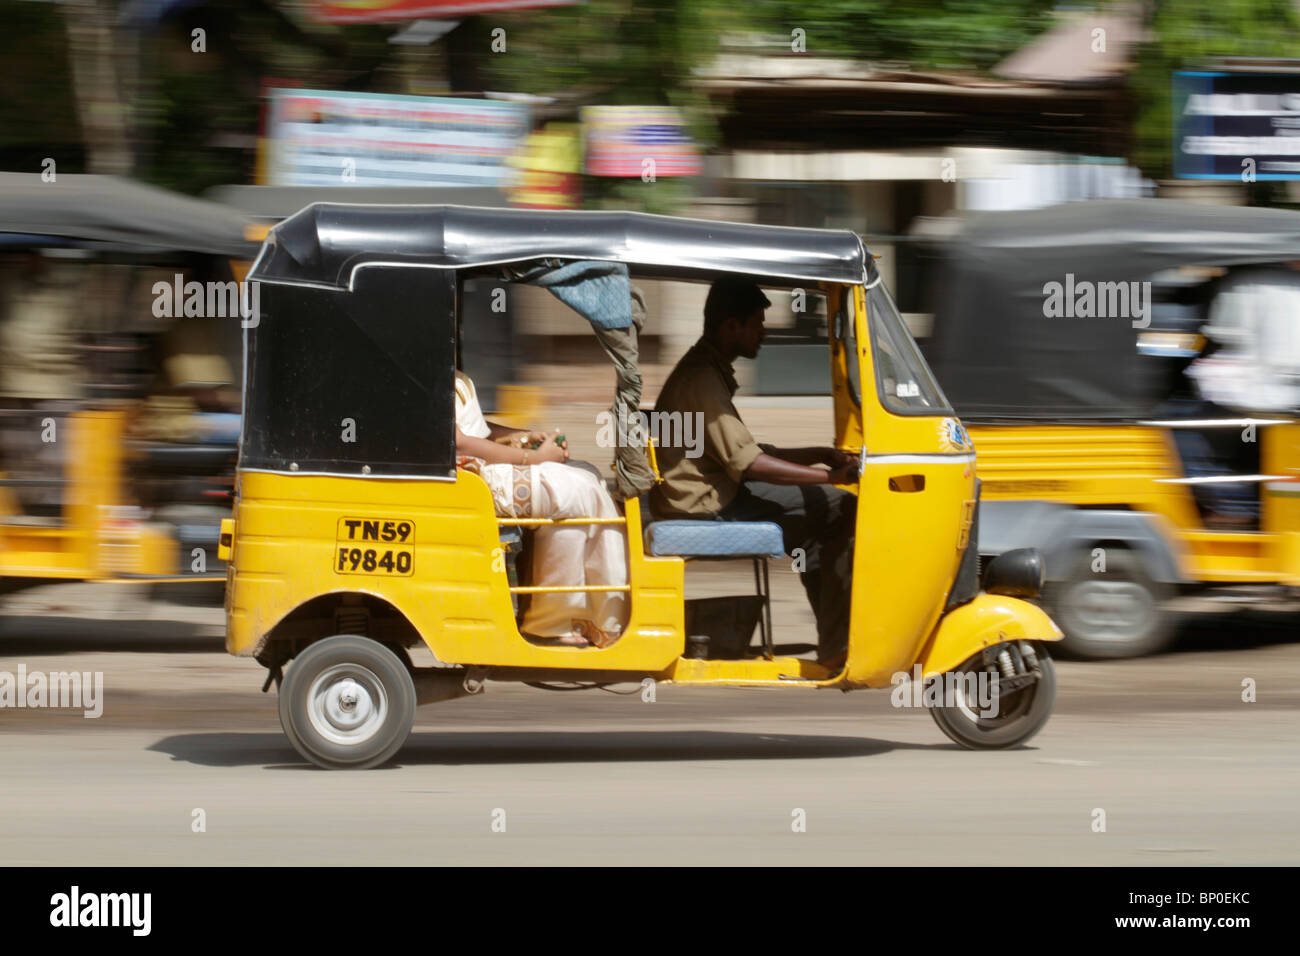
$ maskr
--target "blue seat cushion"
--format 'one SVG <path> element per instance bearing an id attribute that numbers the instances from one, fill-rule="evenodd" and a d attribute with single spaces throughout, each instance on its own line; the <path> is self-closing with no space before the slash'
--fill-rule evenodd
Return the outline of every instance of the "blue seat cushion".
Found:
<path id="1" fill-rule="evenodd" d="M 780 526 L 771 522 L 732 522 L 702 519 L 697 519 L 655 521 L 649 524 L 645 532 L 647 553 L 653 556 L 712 557 L 747 557 L 756 556 L 779 557 L 784 554 L 783 538 Z"/>

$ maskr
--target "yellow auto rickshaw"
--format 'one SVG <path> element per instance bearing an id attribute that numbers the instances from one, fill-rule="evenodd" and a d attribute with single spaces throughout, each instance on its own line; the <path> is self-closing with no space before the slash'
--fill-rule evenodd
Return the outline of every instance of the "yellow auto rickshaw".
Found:
<path id="1" fill-rule="evenodd" d="M 130 582 L 219 594 L 224 572 L 213 554 L 213 538 L 229 507 L 239 420 L 238 407 L 205 407 L 195 396 L 215 392 L 234 376 L 220 349 L 239 346 L 237 281 L 261 245 L 248 236 L 248 218 L 226 207 L 109 176 L 62 174 L 49 183 L 36 173 L 0 173 L 0 593 L 57 582 Z M 199 308 L 188 308 L 182 289 L 230 292 L 229 296 L 196 295 Z M 214 298 L 230 310 L 206 311 Z M 190 348 L 196 338 L 213 348 Z"/>
<path id="2" fill-rule="evenodd" d="M 1295 328 L 1296 262 L 1300 260 L 1300 214 L 1293 210 L 1210 206 L 1168 199 L 1085 201 L 1041 209 L 979 214 L 944 246 L 935 285 L 942 290 L 925 354 L 970 430 L 983 476 L 979 550 L 986 559 L 1010 549 L 1036 547 L 1047 561 L 1043 603 L 1066 634 L 1062 650 L 1086 659 L 1126 658 L 1158 652 L 1174 639 L 1179 595 L 1204 601 L 1274 602 L 1300 586 L 1300 408 L 1290 390 L 1269 387 L 1270 379 L 1295 380 L 1300 344 Z M 1213 336 L 1215 316 L 1231 301 L 1252 328 L 1229 331 L 1257 340 L 1260 354 L 1242 364 L 1250 385 L 1221 403 L 1195 374 L 1234 366 Z"/>
<path id="3" fill-rule="evenodd" d="M 948 737 L 968 748 L 1006 748 L 1022 743 L 1044 725 L 1055 697 L 1055 675 L 1045 646 L 1062 636 L 1047 614 L 1028 601 L 1041 585 L 1042 561 L 1032 550 L 1007 554 L 980 571 L 973 543 L 978 491 L 973 449 L 902 323 L 859 236 L 851 232 L 708 222 L 620 212 L 560 212 L 439 206 L 390 207 L 314 204 L 272 229 L 248 277 L 260 285 L 260 313 L 245 331 L 245 410 L 234 514 L 222 527 L 220 555 L 227 561 L 227 649 L 263 663 L 278 686 L 282 727 L 302 756 L 325 768 L 369 768 L 394 756 L 410 731 L 416 704 L 480 693 L 486 681 L 609 683 L 644 682 L 800 690 L 898 687 L 902 678 L 918 675 L 952 689 L 931 712 Z M 708 557 L 753 560 L 760 569 L 783 548 L 761 521 L 751 535 L 723 534 L 724 523 L 703 522 L 694 544 L 669 551 L 638 497 L 655 479 L 642 443 L 620 440 L 615 468 L 621 517 L 561 520 L 616 523 L 626 529 L 630 619 L 619 640 L 607 647 L 542 646 L 525 638 L 518 626 L 516 599 L 539 589 L 511 579 L 508 542 L 553 519 L 497 518 L 490 489 L 479 476 L 456 468 L 453 385 L 462 283 L 487 276 L 544 284 L 571 305 L 583 301 L 597 336 L 620 335 L 619 414 L 639 407 L 639 380 L 626 357 L 636 338 L 625 308 L 599 315 L 609 287 L 585 289 L 580 278 L 554 285 L 546 279 L 581 261 L 615 268 L 625 276 L 699 282 L 730 272 L 756 278 L 767 287 L 813 290 L 827 299 L 836 447 L 859 458 L 857 520 L 847 661 L 836 669 L 779 652 L 764 618 L 761 646 L 725 658 L 689 656 L 684 585 L 687 562 Z M 969 687 L 980 674 L 998 686 L 994 707 L 976 709 Z M 424 644 L 437 666 L 413 668 L 407 650 Z M 766 602 L 766 574 L 758 573 L 759 596 Z"/>

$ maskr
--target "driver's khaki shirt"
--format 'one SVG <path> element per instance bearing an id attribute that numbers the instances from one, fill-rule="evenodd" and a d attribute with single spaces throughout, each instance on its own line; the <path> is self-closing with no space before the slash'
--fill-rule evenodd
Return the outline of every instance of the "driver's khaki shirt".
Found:
<path id="1" fill-rule="evenodd" d="M 762 452 L 732 403 L 737 384 L 732 366 L 712 344 L 702 337 L 680 360 L 664 384 L 655 407 L 655 413 L 681 413 L 681 421 L 671 417 L 671 435 L 663 417 L 651 423 L 659 469 L 664 480 L 651 490 L 651 508 L 657 517 L 714 516 L 737 496 L 743 475 Z"/>

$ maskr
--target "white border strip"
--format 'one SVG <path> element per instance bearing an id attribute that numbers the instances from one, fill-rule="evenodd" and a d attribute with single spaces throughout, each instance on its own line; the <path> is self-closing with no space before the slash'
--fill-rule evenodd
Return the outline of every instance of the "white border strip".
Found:
<path id="1" fill-rule="evenodd" d="M 315 471 L 291 471 L 255 468 L 239 468 L 239 472 L 246 473 L 267 474 L 294 477 L 307 476 L 322 477 L 352 478 L 366 480 L 436 481 L 453 483 L 457 481 L 457 476 L 417 475 L 387 475 L 325 472 Z"/>
<path id="2" fill-rule="evenodd" d="M 868 454 L 864 457 L 868 463 L 891 464 L 956 463 L 972 463 L 976 461 L 976 456 L 974 452 L 964 453 L 902 454 Z"/>
<path id="3" fill-rule="evenodd" d="M 1243 427 L 1252 425 L 1261 426 L 1280 425 L 1292 423 L 1292 419 L 1264 419 L 1243 418 L 1239 419 L 1186 419 L 1164 420 L 1148 420 L 1138 421 L 1138 425 L 1178 429 L 1183 428 L 1214 428 Z"/>
<path id="4" fill-rule="evenodd" d="M 1271 482 L 1288 482 L 1288 476 L 1255 474 L 1255 475 L 1214 476 L 1187 478 L 1177 478 L 1155 479 L 1156 483 L 1165 483 L 1185 485 L 1194 485 Z"/>

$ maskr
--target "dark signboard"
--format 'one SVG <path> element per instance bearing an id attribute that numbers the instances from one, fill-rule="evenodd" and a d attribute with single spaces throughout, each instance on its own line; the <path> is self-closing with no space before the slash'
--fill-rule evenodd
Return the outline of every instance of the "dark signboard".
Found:
<path id="1" fill-rule="evenodd" d="M 1300 179 L 1300 73 L 1212 72 L 1174 72 L 1173 77 L 1174 172 L 1178 178 L 1250 181 Z"/>

